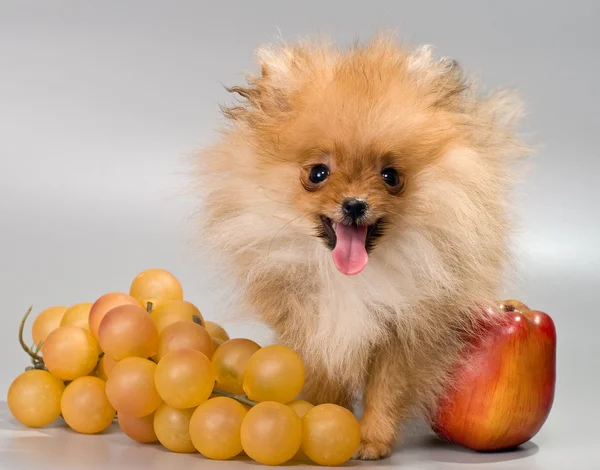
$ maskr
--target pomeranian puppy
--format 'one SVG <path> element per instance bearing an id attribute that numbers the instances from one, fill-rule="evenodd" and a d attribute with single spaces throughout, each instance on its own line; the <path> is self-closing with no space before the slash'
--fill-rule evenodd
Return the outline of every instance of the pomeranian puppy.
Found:
<path id="1" fill-rule="evenodd" d="M 219 141 L 196 155 L 198 189 L 202 191 L 201 229 L 203 242 L 227 262 L 240 290 L 242 308 L 254 313 L 276 333 L 278 341 L 298 351 L 306 365 L 305 397 L 315 404 L 329 402 L 351 408 L 356 398 L 362 399 L 361 442 L 356 458 L 377 459 L 387 456 L 401 438 L 401 424 L 410 417 L 431 411 L 465 345 L 465 333 L 471 331 L 477 317 L 475 305 L 496 300 L 510 259 L 510 197 L 518 165 L 528 149 L 514 133 L 521 109 L 519 100 L 504 91 L 483 95 L 455 61 L 434 58 L 430 46 L 409 50 L 389 36 L 379 36 L 365 44 L 343 49 L 321 40 L 259 48 L 260 74 L 248 76 L 246 84 L 228 88 L 240 98 L 234 106 L 222 107 L 227 120 Z"/>

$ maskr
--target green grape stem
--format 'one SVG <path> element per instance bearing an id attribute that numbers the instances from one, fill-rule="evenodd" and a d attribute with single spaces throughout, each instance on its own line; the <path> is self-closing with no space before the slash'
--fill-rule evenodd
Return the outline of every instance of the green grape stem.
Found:
<path id="1" fill-rule="evenodd" d="M 38 369 L 41 370 L 46 370 L 43 360 L 41 356 L 37 354 L 41 348 L 42 344 L 37 345 L 33 350 L 27 346 L 23 338 L 23 333 L 25 324 L 33 308 L 32 304 L 25 314 L 21 321 L 19 329 L 19 342 L 23 350 L 30 356 L 32 361 L 33 367 L 27 367 L 26 370 Z"/>
<path id="2" fill-rule="evenodd" d="M 224 390 L 214 388 L 213 393 L 215 395 L 231 398 L 234 399 L 251 407 L 257 405 L 258 403 L 254 401 L 249 399 L 246 395 L 239 395 L 228 392 Z"/>

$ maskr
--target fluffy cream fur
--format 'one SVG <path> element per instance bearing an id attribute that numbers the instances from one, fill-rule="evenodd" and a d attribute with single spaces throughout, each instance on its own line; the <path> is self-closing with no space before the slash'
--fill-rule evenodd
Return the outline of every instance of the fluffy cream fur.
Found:
<path id="1" fill-rule="evenodd" d="M 196 155 L 196 182 L 202 197 L 201 240 L 229 265 L 240 292 L 240 308 L 254 313 L 277 333 L 278 340 L 299 352 L 307 365 L 306 397 L 315 402 L 331 401 L 350 407 L 353 398 L 364 395 L 363 440 L 357 457 L 369 459 L 387 456 L 400 436 L 400 423 L 415 412 L 430 411 L 446 384 L 446 374 L 460 355 L 465 332 L 471 331 L 479 303 L 494 301 L 510 259 L 509 245 L 511 228 L 510 197 L 518 163 L 528 150 L 513 132 L 521 111 L 519 100 L 505 91 L 482 95 L 454 61 L 434 58 L 430 47 L 409 51 L 389 37 L 381 36 L 364 45 L 341 50 L 322 40 L 259 49 L 260 75 L 248 77 L 248 85 L 230 88 L 243 99 L 238 105 L 223 109 L 231 124 L 223 129 L 220 141 Z M 320 213 L 335 214 L 337 205 L 348 191 L 364 191 L 388 224 L 363 273 L 352 277 L 341 275 L 333 265 L 330 249 L 315 235 L 316 218 Z M 384 154 L 390 154 L 407 175 L 407 188 L 401 195 L 389 195 L 364 171 Z M 315 157 L 316 148 L 345 179 L 316 193 L 307 192 L 301 183 L 304 165 Z"/>

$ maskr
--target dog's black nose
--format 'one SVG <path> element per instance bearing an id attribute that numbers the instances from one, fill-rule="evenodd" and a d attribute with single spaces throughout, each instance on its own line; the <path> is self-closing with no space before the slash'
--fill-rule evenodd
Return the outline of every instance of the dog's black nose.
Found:
<path id="1" fill-rule="evenodd" d="M 367 203 L 361 199 L 349 198 L 342 201 L 342 208 L 344 215 L 352 219 L 352 221 L 356 221 L 366 213 L 367 207 Z"/>

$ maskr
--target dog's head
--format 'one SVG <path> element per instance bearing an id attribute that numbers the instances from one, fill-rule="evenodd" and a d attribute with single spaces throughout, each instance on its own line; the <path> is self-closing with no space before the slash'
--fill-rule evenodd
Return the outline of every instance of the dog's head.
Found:
<path id="1" fill-rule="evenodd" d="M 248 85 L 229 88 L 243 98 L 240 105 L 223 108 L 232 125 L 221 143 L 207 152 L 211 178 L 225 178 L 222 185 L 210 185 L 209 205 L 218 238 L 238 250 L 268 253 L 275 247 L 310 252 L 316 246 L 330 250 L 333 263 L 343 275 L 358 274 L 385 243 L 394 244 L 398 259 L 382 261 L 413 264 L 420 262 L 450 274 L 458 263 L 497 264 L 503 242 L 505 189 L 512 160 L 522 150 L 512 134 L 512 105 L 500 95 L 477 99 L 454 60 L 434 60 L 428 47 L 409 53 L 388 39 L 378 39 L 365 46 L 341 51 L 321 42 L 259 50 L 261 74 L 249 78 Z M 402 237 L 413 244 L 399 249 Z M 233 235 L 233 221 L 243 224 Z"/>

